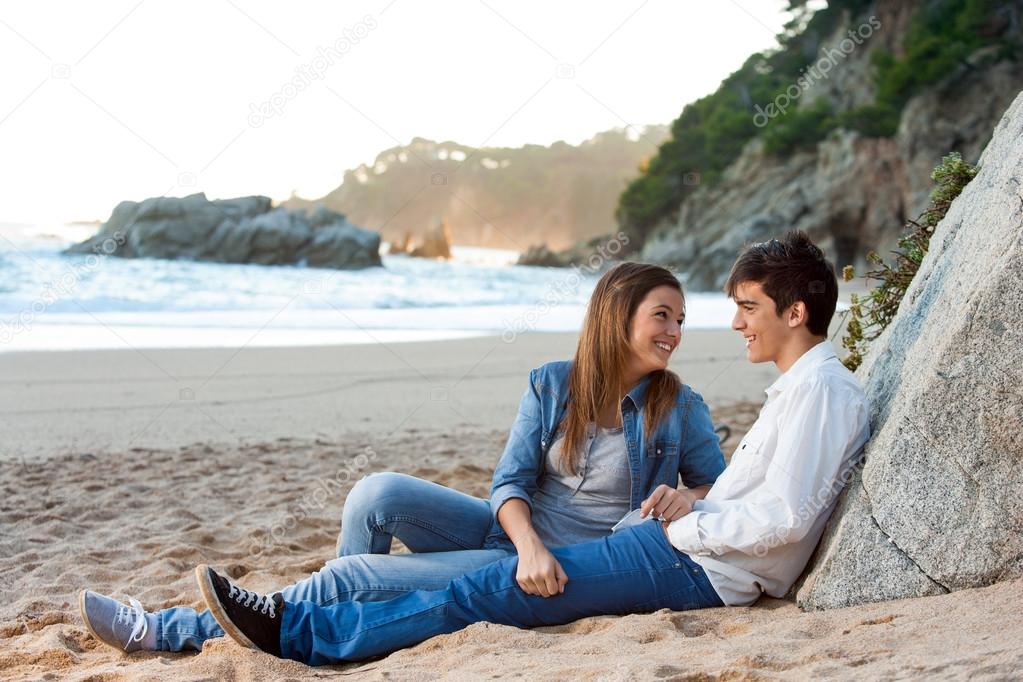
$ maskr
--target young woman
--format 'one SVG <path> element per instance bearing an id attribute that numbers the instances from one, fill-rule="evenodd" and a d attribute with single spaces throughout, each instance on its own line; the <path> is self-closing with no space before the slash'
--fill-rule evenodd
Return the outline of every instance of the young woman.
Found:
<path id="1" fill-rule="evenodd" d="M 284 601 L 324 606 L 355 602 L 380 602 L 417 590 L 439 590 L 466 573 L 514 557 L 514 584 L 525 594 L 543 598 L 562 593 L 571 578 L 550 549 L 607 537 L 615 523 L 632 509 L 670 521 L 687 513 L 725 468 L 723 458 L 705 402 L 666 367 L 679 342 L 684 316 L 684 298 L 678 281 L 666 268 L 625 262 L 608 271 L 598 282 L 591 299 L 573 362 L 551 362 L 532 371 L 503 455 L 495 469 L 489 502 L 414 477 L 393 473 L 370 474 L 352 489 L 343 510 L 339 555 L 320 571 L 278 593 Z M 124 651 L 200 649 L 204 640 L 224 634 L 211 612 L 178 607 L 148 614 L 134 598 L 128 605 L 87 590 L 79 598 L 83 619 L 96 638 Z M 267 600 L 230 586 L 231 596 L 266 609 Z M 413 554 L 388 555 L 392 537 L 398 537 Z"/>

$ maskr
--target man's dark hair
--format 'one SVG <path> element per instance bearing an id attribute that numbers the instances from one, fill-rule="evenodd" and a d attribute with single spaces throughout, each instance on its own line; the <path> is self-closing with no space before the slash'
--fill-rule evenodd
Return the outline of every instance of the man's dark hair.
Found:
<path id="1" fill-rule="evenodd" d="M 836 308 L 838 293 L 838 286 L 834 267 L 803 231 L 788 231 L 782 238 L 755 244 L 742 253 L 733 266 L 725 287 L 728 296 L 734 299 L 737 286 L 746 283 L 757 283 L 775 303 L 778 316 L 796 301 L 803 301 L 808 313 L 807 328 L 814 335 L 825 336 Z"/>

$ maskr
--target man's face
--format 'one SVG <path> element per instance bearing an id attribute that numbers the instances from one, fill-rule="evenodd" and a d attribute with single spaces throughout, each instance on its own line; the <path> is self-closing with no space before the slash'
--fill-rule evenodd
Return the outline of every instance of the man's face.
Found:
<path id="1" fill-rule="evenodd" d="M 765 294 L 759 283 L 747 282 L 736 286 L 734 299 L 737 309 L 732 322 L 732 328 L 740 332 L 746 340 L 747 357 L 750 362 L 759 363 L 778 360 L 782 349 L 794 331 L 787 322 L 787 310 L 780 317 L 777 313 L 774 300 Z"/>

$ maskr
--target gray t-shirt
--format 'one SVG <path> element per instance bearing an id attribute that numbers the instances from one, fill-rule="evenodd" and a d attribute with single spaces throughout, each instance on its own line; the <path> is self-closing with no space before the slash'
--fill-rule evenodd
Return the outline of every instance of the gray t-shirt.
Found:
<path id="1" fill-rule="evenodd" d="M 627 448 L 622 427 L 609 429 L 590 423 L 588 430 L 588 448 L 585 444 L 576 475 L 571 475 L 558 469 L 562 440 L 560 434 L 548 450 L 538 492 L 533 496 L 532 525 L 546 546 L 555 547 L 594 540 L 610 535 L 612 526 L 630 509 L 631 477 Z"/>

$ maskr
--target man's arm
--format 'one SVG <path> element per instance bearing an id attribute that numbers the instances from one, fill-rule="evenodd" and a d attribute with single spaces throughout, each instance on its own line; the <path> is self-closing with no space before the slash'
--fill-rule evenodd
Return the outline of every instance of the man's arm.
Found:
<path id="1" fill-rule="evenodd" d="M 668 534 L 672 545 L 683 551 L 699 555 L 721 554 L 732 551 L 758 555 L 771 547 L 801 540 L 809 531 L 819 514 L 840 491 L 839 477 L 851 446 L 861 446 L 861 426 L 866 420 L 862 405 L 852 409 L 845 394 L 821 382 L 794 387 L 786 421 L 781 427 L 776 447 L 764 478 L 754 490 L 743 499 L 729 501 L 715 510 L 696 510 L 669 525 Z"/>

